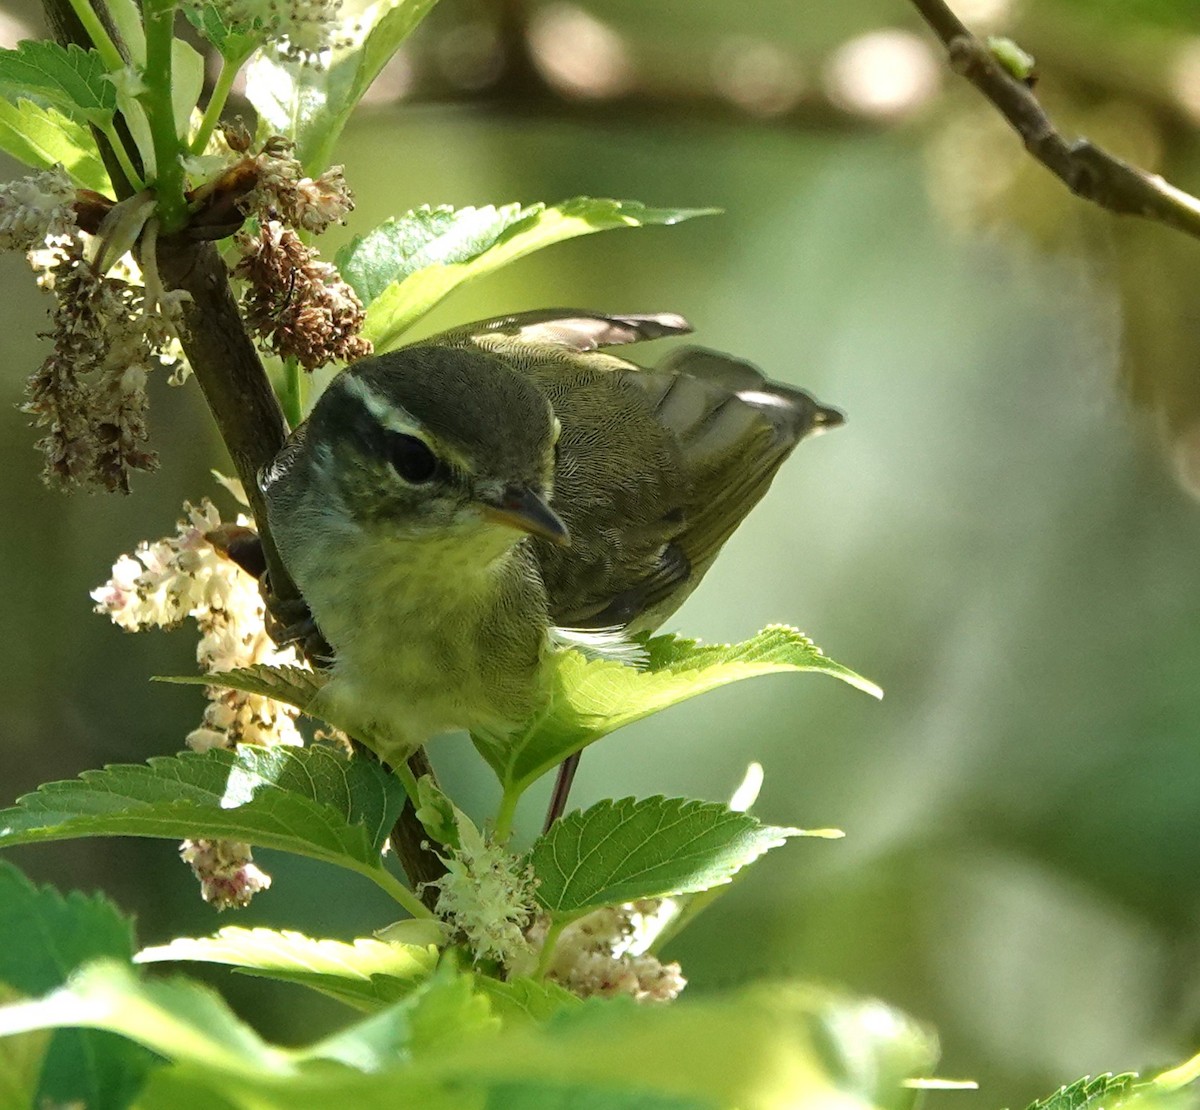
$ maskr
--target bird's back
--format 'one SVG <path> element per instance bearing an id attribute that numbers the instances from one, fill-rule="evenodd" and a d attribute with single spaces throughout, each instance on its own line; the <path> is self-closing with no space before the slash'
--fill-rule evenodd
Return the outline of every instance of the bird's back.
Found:
<path id="1" fill-rule="evenodd" d="M 568 549 L 533 540 L 554 622 L 566 628 L 647 630 L 657 627 L 675 611 L 703 576 L 726 540 L 765 493 L 779 467 L 805 435 L 842 422 L 841 413 L 821 406 L 801 390 L 769 380 L 752 365 L 719 353 L 695 347 L 677 349 L 651 370 L 598 351 L 594 348 L 687 331 L 686 321 L 673 316 L 615 317 L 562 310 L 506 318 L 433 340 L 468 342 L 499 357 L 534 382 L 550 402 L 563 430 L 558 443 L 552 504 L 571 530 L 572 544 Z"/>

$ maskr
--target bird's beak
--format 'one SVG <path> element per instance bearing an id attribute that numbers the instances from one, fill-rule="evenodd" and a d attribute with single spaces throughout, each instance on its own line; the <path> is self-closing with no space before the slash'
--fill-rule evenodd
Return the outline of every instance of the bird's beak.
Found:
<path id="1" fill-rule="evenodd" d="M 490 521 L 520 530 L 547 540 L 559 546 L 569 546 L 571 541 L 567 526 L 539 494 L 526 487 L 510 487 L 503 492 L 497 501 L 485 501 L 482 505 L 483 516 Z"/>

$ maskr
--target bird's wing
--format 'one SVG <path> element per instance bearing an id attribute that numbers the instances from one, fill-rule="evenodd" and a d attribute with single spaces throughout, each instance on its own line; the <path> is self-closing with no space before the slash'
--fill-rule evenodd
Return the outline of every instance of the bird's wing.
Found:
<path id="1" fill-rule="evenodd" d="M 659 625 L 683 602 L 738 524 L 763 495 L 781 463 L 806 433 L 840 422 L 840 414 L 819 405 L 803 391 L 768 381 L 754 366 L 711 351 L 691 347 L 674 352 L 655 369 L 645 369 L 609 355 L 570 353 L 545 347 L 536 356 L 528 345 L 485 341 L 483 345 L 505 355 L 511 366 L 533 376 L 545 393 L 562 425 L 553 504 L 570 528 L 574 543 L 567 549 L 536 545 L 554 620 L 569 627 L 647 629 Z"/>
<path id="2" fill-rule="evenodd" d="M 583 353 L 603 347 L 623 345 L 691 332 L 691 326 L 683 316 L 671 313 L 611 315 L 583 310 L 559 308 L 518 313 L 477 322 L 449 331 L 423 342 L 460 346 L 489 335 L 504 336 L 535 344 L 545 344 Z"/>
<path id="3" fill-rule="evenodd" d="M 749 363 L 707 349 L 690 347 L 674 350 L 655 369 L 636 378 L 653 402 L 658 419 L 675 437 L 691 492 L 685 508 L 685 526 L 674 540 L 693 569 L 694 578 L 705 571 L 735 529 L 766 492 L 779 467 L 805 436 L 843 423 L 841 412 L 821 405 L 805 391 L 770 380 Z"/>

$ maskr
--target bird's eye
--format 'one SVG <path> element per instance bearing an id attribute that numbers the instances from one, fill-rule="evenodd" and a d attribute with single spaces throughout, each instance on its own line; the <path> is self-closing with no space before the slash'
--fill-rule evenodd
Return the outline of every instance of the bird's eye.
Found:
<path id="1" fill-rule="evenodd" d="M 438 468 L 438 460 L 426 443 L 414 436 L 397 433 L 388 437 L 387 450 L 389 463 L 401 478 L 410 484 L 424 484 L 432 479 Z"/>

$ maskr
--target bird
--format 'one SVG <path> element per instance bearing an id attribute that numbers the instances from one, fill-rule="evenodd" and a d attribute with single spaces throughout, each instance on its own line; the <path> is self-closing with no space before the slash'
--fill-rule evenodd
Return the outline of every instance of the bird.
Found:
<path id="1" fill-rule="evenodd" d="M 626 645 L 661 626 L 695 589 L 734 530 L 766 492 L 779 468 L 804 437 L 841 425 L 845 417 L 801 389 L 769 379 L 751 363 L 701 347 L 678 347 L 649 369 L 604 350 L 692 331 L 684 317 L 670 313 L 614 315 L 575 309 L 548 309 L 481 320 L 351 364 L 335 377 L 259 478 L 272 537 L 333 657 L 322 694 L 334 717 L 401 758 L 437 734 L 460 729 L 503 734 L 529 720 L 547 696 L 553 653 L 568 645 Z M 564 807 L 574 762 L 561 775 L 553 809 Z"/>

